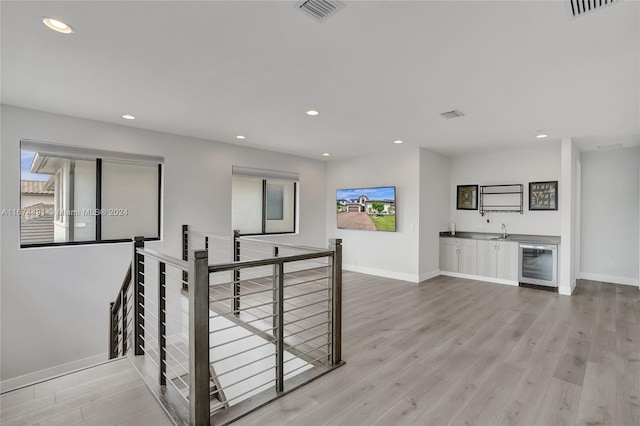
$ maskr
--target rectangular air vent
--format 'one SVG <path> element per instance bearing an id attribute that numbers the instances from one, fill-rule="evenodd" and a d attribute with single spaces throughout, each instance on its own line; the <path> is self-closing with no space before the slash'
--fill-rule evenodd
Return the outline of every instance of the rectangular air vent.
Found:
<path id="1" fill-rule="evenodd" d="M 615 144 L 605 145 L 597 145 L 597 149 L 600 150 L 604 150 L 619 149 L 623 147 L 623 144 L 619 143 Z"/>
<path id="2" fill-rule="evenodd" d="M 451 119 L 463 116 L 465 115 L 460 111 L 458 110 L 453 110 L 451 111 L 446 112 L 439 114 L 442 116 L 447 119 Z"/>
<path id="3" fill-rule="evenodd" d="M 571 18 L 575 18 L 583 15 L 600 9 L 604 7 L 620 1 L 621 0 L 568 0 L 568 5 L 567 10 Z"/>
<path id="4" fill-rule="evenodd" d="M 320 22 L 322 22 L 346 6 L 341 2 L 337 0 L 302 0 L 295 4 L 295 7 Z"/>

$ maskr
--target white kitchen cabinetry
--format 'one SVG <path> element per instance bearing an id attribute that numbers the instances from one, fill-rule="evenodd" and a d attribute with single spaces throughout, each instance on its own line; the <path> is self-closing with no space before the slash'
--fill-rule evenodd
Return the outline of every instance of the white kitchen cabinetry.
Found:
<path id="1" fill-rule="evenodd" d="M 518 280 L 518 242 L 487 240 L 477 240 L 477 274 L 481 276 L 516 281 Z"/>
<path id="2" fill-rule="evenodd" d="M 444 238 L 440 238 L 440 269 L 443 271 L 454 272 L 464 274 L 476 274 L 476 240 L 468 239 Z"/>

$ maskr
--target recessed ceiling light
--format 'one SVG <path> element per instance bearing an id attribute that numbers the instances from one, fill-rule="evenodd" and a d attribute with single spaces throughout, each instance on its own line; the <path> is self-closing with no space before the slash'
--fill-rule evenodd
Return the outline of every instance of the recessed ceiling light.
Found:
<path id="1" fill-rule="evenodd" d="M 323 153 L 322 155 L 326 157 L 330 156 L 332 154 L 328 153 Z"/>
<path id="2" fill-rule="evenodd" d="M 401 144 L 404 142 L 401 140 L 396 140 L 395 139 L 394 144 Z"/>
<path id="3" fill-rule="evenodd" d="M 308 110 L 310 111 L 306 111 L 306 114 L 311 116 L 315 116 L 319 115 L 319 112 L 315 110 Z"/>
<path id="4" fill-rule="evenodd" d="M 69 25 L 59 20 L 52 18 L 46 17 L 41 18 L 44 25 L 53 30 L 60 33 L 66 34 L 70 34 L 75 33 L 75 30 Z"/>
<path id="5" fill-rule="evenodd" d="M 132 115 L 128 114 L 124 114 L 123 116 L 122 114 L 122 118 L 128 120 L 135 120 L 136 117 Z"/>
<path id="6" fill-rule="evenodd" d="M 536 138 L 540 139 L 547 138 L 549 135 L 545 133 L 540 133 L 536 135 Z"/>
<path id="7" fill-rule="evenodd" d="M 247 138 L 243 135 L 238 135 L 237 134 L 236 139 L 243 140 Z"/>

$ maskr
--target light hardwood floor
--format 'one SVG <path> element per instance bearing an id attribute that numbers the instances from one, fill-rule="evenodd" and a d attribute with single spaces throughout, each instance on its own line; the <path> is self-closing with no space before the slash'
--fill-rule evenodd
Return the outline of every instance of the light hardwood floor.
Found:
<path id="1" fill-rule="evenodd" d="M 131 364 L 128 359 L 120 359 L 26 387 L 0 395 L 0 422 L 1 426 L 28 425 L 52 425 L 69 426 L 76 425 L 89 426 L 110 425 L 133 426 L 168 426 L 173 425 Z"/>
<path id="2" fill-rule="evenodd" d="M 348 364 L 313 383 L 238 421 L 237 425 L 399 425 L 406 424 L 429 425 L 640 425 L 640 291 L 635 287 L 580 281 L 573 297 L 567 297 L 544 291 L 445 277 L 436 278 L 418 285 L 346 272 L 344 278 L 343 339 L 343 357 Z"/>
<path id="3" fill-rule="evenodd" d="M 568 297 L 542 291 L 440 276 L 419 285 L 349 272 L 344 272 L 343 353 L 346 365 L 238 421 L 237 425 L 472 425 L 589 425 L 640 426 L 640 291 L 636 288 L 580 280 L 574 296 Z M 71 379 L 71 375 L 2 395 L 0 424 L 164 425 L 171 424 L 134 372 L 110 371 L 118 363 L 110 363 L 99 367 L 101 376 Z"/>

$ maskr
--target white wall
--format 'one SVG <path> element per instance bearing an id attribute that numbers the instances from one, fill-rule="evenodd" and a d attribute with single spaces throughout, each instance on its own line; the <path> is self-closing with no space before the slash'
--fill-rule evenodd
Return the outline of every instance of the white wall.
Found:
<path id="1" fill-rule="evenodd" d="M 639 257 L 639 239 L 640 201 L 639 174 L 640 164 L 639 160 L 640 148 L 632 148 L 616 150 L 583 152 L 581 157 L 582 167 L 582 182 L 581 255 L 581 266 L 580 277 L 584 278 L 616 283 L 638 285 Z"/>
<path id="2" fill-rule="evenodd" d="M 559 265 L 558 290 L 560 294 L 571 295 L 576 285 L 577 269 L 578 262 L 576 248 L 580 239 L 578 226 L 578 220 L 577 194 L 581 185 L 581 177 L 578 173 L 581 169 L 580 160 L 580 153 L 571 138 L 563 138 L 561 145 L 561 180 L 559 184 L 559 202 L 561 217 L 561 245 L 559 249 Z"/>
<path id="3" fill-rule="evenodd" d="M 420 149 L 420 218 L 419 259 L 420 281 L 439 275 L 439 232 L 447 230 L 451 212 L 450 207 L 450 198 L 451 162 L 450 158 L 432 152 L 425 149 Z"/>
<path id="4" fill-rule="evenodd" d="M 501 232 L 501 223 L 506 224 L 508 232 L 512 234 L 560 235 L 560 211 L 564 205 L 559 204 L 559 211 L 528 211 L 528 182 L 560 180 L 561 160 L 559 143 L 545 141 L 533 148 L 457 156 L 452 158 L 451 165 L 450 199 L 451 221 L 455 222 L 457 231 L 494 232 Z M 490 224 L 486 222 L 487 216 L 481 217 L 478 211 L 456 210 L 456 191 L 458 185 L 476 185 L 509 184 L 524 184 L 524 214 L 510 213 L 488 213 Z"/>
<path id="5" fill-rule="evenodd" d="M 0 144 L 2 180 L 0 190 L 0 209 L 19 208 L 20 174 L 20 138 L 93 148 L 150 155 L 164 156 L 163 240 L 149 246 L 180 256 L 181 224 L 189 224 L 195 230 L 226 234 L 231 233 L 231 174 L 233 165 L 296 172 L 300 175 L 300 235 L 290 235 L 281 239 L 302 244 L 326 247 L 325 162 L 218 143 L 11 107 L 3 105 L 1 109 L 2 126 Z M 108 306 L 115 296 L 130 260 L 131 247 L 127 244 L 115 244 L 29 249 L 19 250 L 19 217 L 3 216 L 1 220 L 0 250 L 2 254 L 0 320 L 2 327 L 0 360 L 3 389 L 85 366 L 106 358 L 108 338 Z"/>
<path id="6" fill-rule="evenodd" d="M 327 164 L 326 205 L 327 236 L 343 239 L 343 269 L 415 282 L 419 282 L 418 249 L 420 217 L 419 213 L 420 201 L 420 157 L 419 149 L 406 146 L 397 146 L 398 150 L 385 155 L 367 156 L 341 161 L 333 161 Z M 396 186 L 396 212 L 397 232 L 369 231 L 338 229 L 337 224 L 335 202 L 337 189 L 372 187 L 378 186 Z"/>

